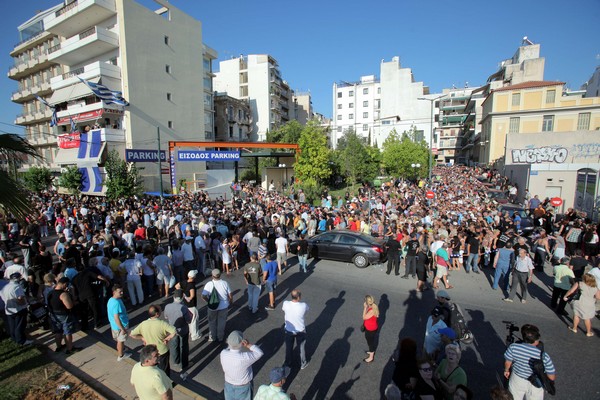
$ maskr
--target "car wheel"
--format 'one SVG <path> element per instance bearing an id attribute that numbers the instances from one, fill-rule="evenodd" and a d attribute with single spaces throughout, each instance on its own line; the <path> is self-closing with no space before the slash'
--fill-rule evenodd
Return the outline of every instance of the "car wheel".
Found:
<path id="1" fill-rule="evenodd" d="M 356 267 L 361 268 L 365 268 L 369 265 L 369 261 L 366 255 L 359 253 L 360 254 L 356 254 L 353 258 L 353 262 Z"/>

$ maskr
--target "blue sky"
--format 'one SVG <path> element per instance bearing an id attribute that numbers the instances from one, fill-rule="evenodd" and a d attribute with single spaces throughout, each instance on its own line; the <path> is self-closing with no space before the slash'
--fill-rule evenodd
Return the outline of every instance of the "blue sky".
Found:
<path id="1" fill-rule="evenodd" d="M 278 60 L 283 78 L 296 90 L 312 92 L 314 110 L 331 117 L 332 84 L 337 81 L 356 81 L 362 75 L 379 74 L 379 62 L 399 55 L 403 67 L 411 67 L 415 79 L 430 87 L 432 93 L 452 86 L 463 87 L 467 81 L 471 86 L 483 84 L 491 73 L 495 72 L 499 62 L 512 56 L 524 36 L 541 45 L 542 56 L 546 58 L 545 79 L 565 81 L 570 89 L 577 89 L 589 78 L 600 63 L 600 0 L 559 1 L 505 0 L 500 2 L 467 0 L 459 1 L 435 0 L 373 0 L 369 2 L 352 0 L 306 1 L 238 0 L 172 0 L 171 4 L 203 22 L 203 42 L 217 50 L 220 61 L 242 54 L 268 53 Z M 18 40 L 17 26 L 34 15 L 36 10 L 45 9 L 57 4 L 57 0 L 25 0 L 4 2 L 5 23 L 0 25 L 0 67 L 4 74 L 0 81 L 0 130 L 7 132 L 21 132 L 20 128 L 11 125 L 21 108 L 10 101 L 11 93 L 17 89 L 17 83 L 7 78 L 6 73 L 13 62 L 9 54 Z M 141 0 L 145 5 L 151 0 Z"/>

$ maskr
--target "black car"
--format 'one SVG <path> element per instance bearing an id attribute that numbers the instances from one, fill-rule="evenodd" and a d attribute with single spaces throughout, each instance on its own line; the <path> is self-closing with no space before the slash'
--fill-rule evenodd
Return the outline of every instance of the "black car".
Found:
<path id="1" fill-rule="evenodd" d="M 371 264 L 383 263 L 386 259 L 386 253 L 383 238 L 377 238 L 364 234 L 348 230 L 334 230 L 320 234 L 307 239 L 308 245 L 309 256 L 318 259 L 323 259 L 348 262 L 352 262 L 357 268 L 364 268 Z M 290 244 L 290 249 L 293 253 L 297 253 L 297 240 Z"/>
<path id="2" fill-rule="evenodd" d="M 516 212 L 521 218 L 520 228 L 524 236 L 528 236 L 533 232 L 534 228 L 534 222 L 523 207 L 515 204 L 502 204 L 498 208 L 503 214 L 508 212 L 509 216 L 514 220 Z"/>

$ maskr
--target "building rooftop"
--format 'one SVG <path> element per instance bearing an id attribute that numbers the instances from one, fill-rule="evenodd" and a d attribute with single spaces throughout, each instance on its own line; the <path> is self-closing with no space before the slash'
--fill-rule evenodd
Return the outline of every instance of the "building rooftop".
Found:
<path id="1" fill-rule="evenodd" d="M 512 90 L 524 89 L 535 88 L 550 86 L 564 85 L 566 82 L 554 81 L 529 81 L 527 82 L 523 82 L 518 84 L 512 85 L 507 86 L 492 90 L 495 91 L 493 92 Z"/>

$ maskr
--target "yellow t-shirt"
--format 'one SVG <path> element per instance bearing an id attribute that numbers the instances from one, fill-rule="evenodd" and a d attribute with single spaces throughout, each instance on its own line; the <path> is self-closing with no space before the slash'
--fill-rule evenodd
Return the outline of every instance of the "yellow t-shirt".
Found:
<path id="1" fill-rule="evenodd" d="M 168 391 L 172 389 L 172 382 L 167 376 L 165 372 L 156 366 L 142 366 L 141 363 L 136 363 L 133 368 L 130 381 L 135 387 L 136 392 L 140 400 L 154 400 L 158 398 Z"/>
<path id="2" fill-rule="evenodd" d="M 164 320 L 150 318 L 150 319 L 144 321 L 131 331 L 131 335 L 141 335 L 147 344 L 156 344 L 159 355 L 163 355 L 169 351 L 169 346 L 163 343 L 164 338 L 177 331 L 176 329 Z"/>

